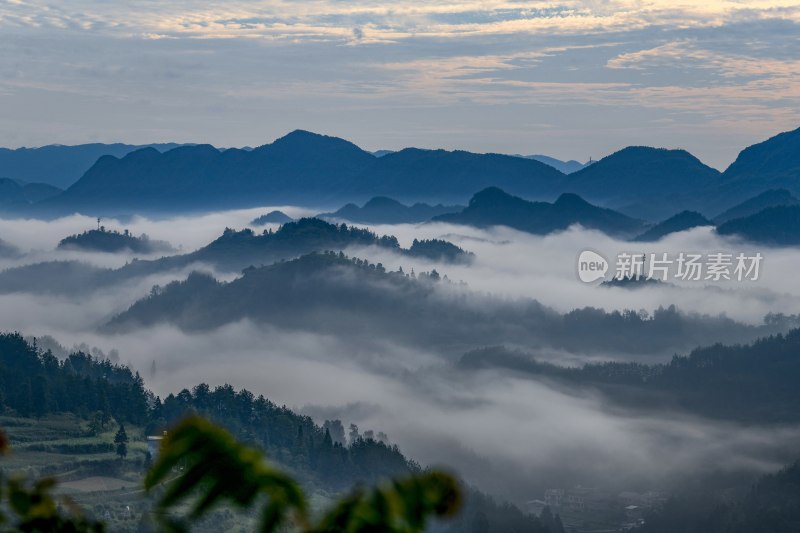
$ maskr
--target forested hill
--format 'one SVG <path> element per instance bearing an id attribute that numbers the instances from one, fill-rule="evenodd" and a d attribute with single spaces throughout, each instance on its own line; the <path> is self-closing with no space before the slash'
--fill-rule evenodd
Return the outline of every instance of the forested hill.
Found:
<path id="1" fill-rule="evenodd" d="M 479 346 L 508 343 L 531 346 L 544 344 L 577 352 L 645 354 L 661 354 L 721 341 L 744 342 L 769 333 L 786 331 L 798 323 L 794 317 L 778 317 L 759 327 L 743 324 L 726 317 L 682 313 L 673 307 L 657 309 L 652 315 L 631 311 L 620 312 L 591 308 L 577 309 L 566 314 L 559 313 L 532 299 L 512 300 L 473 292 L 437 272 L 388 271 L 383 265 L 330 252 L 310 255 L 264 267 L 246 269 L 241 277 L 227 283 L 219 282 L 207 274 L 192 274 L 184 281 L 177 281 L 158 288 L 112 320 L 108 327 L 112 331 L 122 331 L 162 324 L 173 324 L 187 331 L 207 330 L 243 320 L 295 330 L 344 335 L 356 338 L 366 335 L 410 343 L 425 349 L 457 354 Z M 679 340 L 675 336 L 675 330 L 682 331 Z"/>
<path id="2" fill-rule="evenodd" d="M 465 369 L 502 368 L 529 375 L 538 379 L 545 378 L 567 383 L 571 386 L 592 387 L 604 392 L 610 398 L 628 407 L 687 411 L 701 416 L 759 423 L 800 421 L 800 334 L 800 328 L 785 334 L 772 335 L 744 345 L 714 345 L 695 349 L 685 356 L 676 355 L 667 364 L 649 364 L 609 362 L 600 364 L 588 364 L 579 368 L 565 368 L 537 361 L 523 354 L 500 347 L 475 350 L 464 355 L 459 363 Z"/>
<path id="3" fill-rule="evenodd" d="M 93 251 L 111 253 L 127 251 L 135 253 L 148 254 L 175 251 L 167 242 L 150 240 L 147 235 L 135 236 L 131 234 L 126 230 L 121 233 L 117 231 L 108 231 L 102 228 L 68 236 L 58 243 L 58 249 Z"/>
<path id="4" fill-rule="evenodd" d="M 186 255 L 184 263 L 201 262 L 237 270 L 253 265 L 264 265 L 314 252 L 341 251 L 351 247 L 362 247 L 373 246 L 390 250 L 398 254 L 447 261 L 465 261 L 469 259 L 470 253 L 446 241 L 437 240 L 423 241 L 429 246 L 423 246 L 417 240 L 410 249 L 402 249 L 396 237 L 389 235 L 380 236 L 368 229 L 344 224 L 333 224 L 317 218 L 303 218 L 297 221 L 284 223 L 276 232 L 270 229 L 258 234 L 249 229 L 238 231 L 226 229 L 222 236 L 194 253 Z"/>
<path id="5" fill-rule="evenodd" d="M 404 256 L 446 263 L 459 263 L 472 261 L 473 254 L 444 240 L 415 240 L 410 249 L 401 248 L 395 236 L 380 236 L 366 229 L 342 224 L 336 225 L 314 218 L 305 218 L 281 226 L 277 231 L 267 230 L 259 234 L 249 229 L 238 231 L 226 229 L 222 235 L 206 246 L 192 253 L 168 256 L 151 260 L 135 260 L 118 269 L 101 268 L 77 261 L 52 261 L 13 268 L 0 272 L 0 293 L 25 291 L 34 293 L 79 294 L 102 288 L 112 287 L 144 276 L 179 270 L 194 264 L 210 266 L 220 271 L 238 273 L 251 266 L 267 265 L 314 252 L 339 251 L 354 247 L 375 247 Z"/>
<path id="6" fill-rule="evenodd" d="M 645 524 L 632 531 L 639 533 L 795 533 L 800 529 L 800 463 L 795 463 L 776 473 L 763 476 L 756 482 L 745 496 L 733 499 L 724 495 L 697 494 L 693 491 L 668 501 L 665 506 L 646 517 Z"/>
<path id="7" fill-rule="evenodd" d="M 226 427 L 241 440 L 265 450 L 272 461 L 289 470 L 306 486 L 331 493 L 346 490 L 358 483 L 374 484 L 387 478 L 420 471 L 421 467 L 403 455 L 396 445 L 390 444 L 385 434 L 375 439 L 373 431 L 362 431 L 351 425 L 347 439 L 341 420 L 328 421 L 322 426 L 315 424 L 313 420 L 243 389 L 238 391 L 229 384 L 212 388 L 204 384 L 169 395 L 162 401 L 145 388 L 142 378 L 128 368 L 79 352 L 71 354 L 62 360 L 28 342 L 18 333 L 0 335 L 0 415 L 38 418 L 57 413 L 70 413 L 86 420 L 93 418 L 144 427 L 147 435 L 157 434 L 187 414 L 198 413 Z M 498 503 L 473 488 L 467 491 L 464 511 L 452 522 L 442 523 L 437 531 L 448 532 L 473 531 L 476 523 L 489 526 L 491 531 L 529 531 L 533 533 L 563 533 L 562 529 L 547 529 L 536 516 L 525 515 L 513 506 Z"/>

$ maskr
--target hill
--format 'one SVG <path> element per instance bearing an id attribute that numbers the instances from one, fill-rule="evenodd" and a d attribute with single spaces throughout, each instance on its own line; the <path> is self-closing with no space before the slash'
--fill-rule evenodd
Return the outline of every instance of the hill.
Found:
<path id="1" fill-rule="evenodd" d="M 737 158 L 725 171 L 723 175 L 726 182 L 732 182 L 743 188 L 757 185 L 761 187 L 780 188 L 788 188 L 793 192 L 797 192 L 800 173 L 800 128 L 792 131 L 781 133 L 767 140 L 744 149 Z"/>
<path id="2" fill-rule="evenodd" d="M 692 211 L 683 211 L 655 225 L 635 238 L 634 241 L 645 242 L 650 242 L 657 241 L 666 236 L 672 233 L 689 230 L 695 227 L 706 226 L 712 226 L 715 224 L 699 213 Z"/>
<path id="3" fill-rule="evenodd" d="M 17 180 L 9 178 L 0 178 L 0 209 L 12 212 L 19 211 L 32 204 L 58 195 L 64 191 L 56 187 L 42 183 L 27 183 Z"/>
<path id="4" fill-rule="evenodd" d="M 741 218 L 753 215 L 767 208 L 772 207 L 800 204 L 800 200 L 794 196 L 786 189 L 770 189 L 758 195 L 728 209 L 714 218 L 714 220 L 718 225 L 737 218 Z"/>
<path id="5" fill-rule="evenodd" d="M 590 204 L 575 194 L 562 194 L 554 203 L 540 202 L 531 202 L 509 194 L 497 188 L 492 187 L 475 194 L 467 206 L 459 213 L 436 216 L 434 221 L 482 227 L 502 225 L 530 233 L 542 235 L 566 229 L 572 225 L 579 224 L 586 228 L 599 230 L 612 235 L 632 235 L 645 228 L 642 222 L 608 209 L 598 207 Z"/>
<path id="6" fill-rule="evenodd" d="M 326 219 L 346 220 L 350 222 L 372 224 L 386 224 L 415 223 L 427 221 L 439 215 L 460 211 L 464 206 L 446 206 L 439 204 L 434 206 L 424 203 L 418 203 L 408 206 L 390 198 L 384 197 L 374 197 L 360 207 L 352 203 L 346 205 L 334 212 L 318 215 L 319 218 Z"/>
<path id="7" fill-rule="evenodd" d="M 82 233 L 69 236 L 61 240 L 58 245 L 58 249 L 71 250 L 80 250 L 113 253 L 127 251 L 135 253 L 148 254 L 162 252 L 169 252 L 174 250 L 168 242 L 152 240 L 146 235 L 134 236 L 126 230 L 122 233 L 115 231 L 107 231 L 102 228 L 97 230 L 90 230 Z"/>
<path id="8" fill-rule="evenodd" d="M 671 533 L 677 531 L 689 533 L 795 533 L 800 523 L 800 474 L 800 462 L 796 462 L 775 473 L 765 475 L 756 480 L 743 496 L 732 498 L 729 493 L 696 495 L 696 491 L 673 498 L 660 509 L 647 516 L 642 526 L 634 529 L 633 533 Z"/>
<path id="9" fill-rule="evenodd" d="M 753 215 L 731 220 L 722 224 L 717 227 L 717 232 L 722 235 L 735 235 L 751 242 L 777 246 L 792 245 L 800 245 L 800 205 L 787 205 L 767 208 Z"/>
<path id="10" fill-rule="evenodd" d="M 271 223 L 275 223 L 282 224 L 294 221 L 294 219 L 290 217 L 281 211 L 275 210 L 260 216 L 254 219 L 250 224 L 256 226 L 262 226 Z"/>
<path id="11" fill-rule="evenodd" d="M 144 145 L 110 144 L 93 143 L 72 146 L 58 145 L 50 145 L 34 148 L 20 148 L 16 149 L 0 148 L 0 173 L 16 180 L 43 183 L 63 189 L 73 184 L 101 157 L 106 155 L 122 157 L 133 151 L 148 147 L 161 151 L 169 150 L 181 145 L 173 143 Z"/>
<path id="12" fill-rule="evenodd" d="M 687 209 L 700 199 L 693 197 L 693 192 L 716 184 L 721 176 L 718 171 L 705 165 L 686 150 L 672 150 L 638 146 L 633 146 L 622 149 L 571 175 L 564 182 L 563 191 L 576 193 L 593 202 L 620 210 L 632 216 L 648 220 L 664 218 L 674 213 L 676 205 Z"/>
<path id="13" fill-rule="evenodd" d="M 258 265 L 265 265 L 315 252 L 332 251 L 341 251 L 351 247 L 377 247 L 387 249 L 399 254 L 416 254 L 412 251 L 401 248 L 395 236 L 380 236 L 366 229 L 342 224 L 337 225 L 315 218 L 304 218 L 297 221 L 283 224 L 277 231 L 268 230 L 259 235 L 248 229 L 237 231 L 228 228 L 219 238 L 195 252 L 182 256 L 181 264 L 202 263 L 231 271 L 239 271 L 247 266 Z M 467 252 L 444 241 L 436 241 L 442 249 L 447 248 L 439 255 L 444 259 L 460 260 L 469 256 Z"/>
<path id="14" fill-rule="evenodd" d="M 601 392 L 608 398 L 627 407 L 684 411 L 700 416 L 757 423 L 796 422 L 800 419 L 800 390 L 794 385 L 800 376 L 800 359 L 797 355 L 800 344 L 800 330 L 795 329 L 787 333 L 762 338 L 748 344 L 717 344 L 693 349 L 688 355 L 676 355 L 665 364 L 647 364 L 620 362 L 589 363 L 579 367 L 558 366 L 538 361 L 528 355 L 500 347 L 480 349 L 465 354 L 460 360 L 461 367 L 472 369 L 507 369 L 537 378 L 553 379 L 571 386 L 591 387 Z"/>

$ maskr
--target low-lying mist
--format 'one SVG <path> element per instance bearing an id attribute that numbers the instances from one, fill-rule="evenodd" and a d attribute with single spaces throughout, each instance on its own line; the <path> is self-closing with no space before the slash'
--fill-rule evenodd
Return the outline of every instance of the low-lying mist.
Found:
<path id="1" fill-rule="evenodd" d="M 764 472 L 792 460 L 800 430 L 795 427 L 755 427 L 667 412 L 642 412 L 608 404 L 597 392 L 586 388 L 573 389 L 499 370 L 464 371 L 433 348 L 395 338 L 364 335 L 354 338 L 329 332 L 283 328 L 244 320 L 192 333 L 164 324 L 113 334 L 101 333 L 99 328 L 158 285 L 185 278 L 196 265 L 173 272 L 133 279 L 117 286 L 58 295 L 14 293 L 0 295 L 0 322 L 5 330 L 17 330 L 28 336 L 52 336 L 67 347 L 84 343 L 115 355 L 141 373 L 148 387 L 161 396 L 204 382 L 214 385 L 229 383 L 308 413 L 320 422 L 329 417 L 385 433 L 408 455 L 424 463 L 446 463 L 483 488 L 520 503 L 538 497 L 547 486 L 594 485 L 625 489 L 667 489 L 682 478 L 714 472 Z M 725 316 L 749 325 L 760 325 L 768 313 L 796 313 L 800 287 L 796 274 L 800 250 L 760 248 L 719 237 L 704 227 L 672 236 L 656 244 L 625 243 L 592 231 L 574 228 L 560 234 L 538 237 L 502 228 L 486 230 L 438 224 L 372 226 L 377 233 L 397 236 L 402 246 L 408 247 L 414 238 L 443 238 L 476 254 L 470 264 L 438 264 L 376 248 L 349 249 L 346 253 L 385 265 L 388 270 L 429 271 L 433 268 L 453 281 L 464 281 L 477 298 L 532 298 L 562 314 L 588 305 L 608 310 L 653 310 L 675 304 L 681 311 Z M 583 284 L 576 277 L 577 254 L 588 247 L 612 259 L 619 251 L 668 252 L 760 252 L 764 257 L 760 280 L 749 282 L 690 282 L 625 289 Z M 0 220 L 0 238 L 22 250 L 21 257 L 0 259 L 0 269 L 52 260 L 76 260 L 104 268 L 119 268 L 135 255 L 55 251 L 59 239 L 96 227 L 96 219 L 76 215 L 54 221 Z M 126 221 L 104 220 L 105 226 L 164 240 L 188 253 L 218 237 L 226 227 L 243 228 L 255 217 L 274 208 L 262 208 L 156 220 L 136 217 Z M 590 360 L 622 358 L 617 352 L 601 353 L 537 346 L 536 356 L 560 364 L 577 364 Z M 301 209 L 280 207 L 292 217 L 310 213 Z M 236 274 L 212 272 L 219 279 L 232 279 Z"/>
<path id="2" fill-rule="evenodd" d="M 384 432 L 410 456 L 426 464 L 444 464 L 456 470 L 469 481 L 517 503 L 540 497 L 544 487 L 582 485 L 617 490 L 667 490 L 688 478 L 714 473 L 739 474 L 771 471 L 793 458 L 800 427 L 754 427 L 666 412 L 643 412 L 611 406 L 589 389 L 568 390 L 546 382 L 522 378 L 502 371 L 460 372 L 436 355 L 381 341 L 354 344 L 337 337 L 284 331 L 243 322 L 208 333 L 189 334 L 164 326 L 112 337 L 86 333 L 57 332 L 56 337 L 65 346 L 85 342 L 106 352 L 117 349 L 121 361 L 140 371 L 149 387 L 162 397 L 205 381 L 212 385 L 231 383 L 313 416 L 318 422 L 336 418 L 361 428 Z"/>

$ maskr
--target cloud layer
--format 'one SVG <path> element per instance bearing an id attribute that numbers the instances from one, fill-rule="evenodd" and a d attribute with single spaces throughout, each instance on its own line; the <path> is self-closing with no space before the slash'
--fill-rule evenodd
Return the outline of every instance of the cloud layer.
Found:
<path id="1" fill-rule="evenodd" d="M 221 146 L 261 144 L 298 127 L 347 137 L 370 149 L 412 145 L 519 153 L 547 153 L 561 158 L 595 159 L 630 143 L 689 148 L 711 165 L 726 167 L 742 147 L 800 124 L 797 33 L 800 9 L 791 1 L 639 2 L 392 2 L 188 2 L 33 2 L 19 0 L 0 2 L 0 97 L 5 128 L 0 143 L 11 146 L 96 140 L 212 142 Z"/>

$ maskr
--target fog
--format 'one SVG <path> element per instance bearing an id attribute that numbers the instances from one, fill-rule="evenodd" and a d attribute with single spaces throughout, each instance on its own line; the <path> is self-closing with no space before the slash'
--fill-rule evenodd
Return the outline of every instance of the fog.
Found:
<path id="1" fill-rule="evenodd" d="M 409 456 L 425 464 L 438 464 L 450 467 L 480 487 L 519 503 L 538 497 L 547 486 L 598 486 L 611 490 L 669 489 L 679 480 L 719 471 L 751 473 L 774 470 L 793 458 L 800 427 L 751 427 L 676 414 L 624 411 L 608 405 L 600 398 L 585 390 L 561 390 L 551 385 L 501 372 L 460 373 L 445 364 L 435 355 L 381 342 L 354 345 L 335 337 L 287 332 L 240 322 L 209 334 L 189 335 L 171 328 L 160 327 L 111 338 L 88 333 L 57 332 L 57 338 L 64 345 L 86 342 L 107 352 L 116 347 L 122 360 L 140 371 L 153 391 L 162 396 L 204 382 L 214 385 L 232 383 L 312 416 L 320 423 L 331 417 L 356 424 L 363 430 L 383 431 Z"/>
<path id="2" fill-rule="evenodd" d="M 765 472 L 791 460 L 800 429 L 793 427 L 752 427 L 664 412 L 658 414 L 622 410 L 588 390 L 567 390 L 549 383 L 496 370 L 462 372 L 433 350 L 378 338 L 354 341 L 342 335 L 284 330 L 243 321 L 193 335 L 165 325 L 114 335 L 100 334 L 98 328 L 150 291 L 151 286 L 185 278 L 192 268 L 136 279 L 119 286 L 71 296 L 32 295 L 20 293 L 0 295 L 0 323 L 27 336 L 51 335 L 66 347 L 86 343 L 108 353 L 117 349 L 121 361 L 139 371 L 150 389 L 162 396 L 204 382 L 214 385 L 229 383 L 312 415 L 318 422 L 331 417 L 386 433 L 409 456 L 423 463 L 447 464 L 481 487 L 520 503 L 538 497 L 546 486 L 614 485 L 614 489 L 666 488 L 680 478 L 707 472 Z M 761 248 L 718 237 L 706 227 L 678 234 L 656 244 L 632 244 L 579 228 L 541 238 L 501 227 L 485 230 L 438 224 L 371 226 L 376 233 L 396 235 L 406 248 L 414 238 L 444 238 L 476 254 L 471 264 L 437 264 L 374 248 L 347 251 L 393 269 L 427 271 L 433 268 L 479 293 L 533 298 L 561 312 L 587 306 L 611 309 L 652 309 L 673 304 L 682 310 L 730 317 L 749 324 L 760 324 L 767 313 L 797 314 L 800 285 L 796 276 L 800 250 Z M 717 251 L 761 253 L 764 257 L 759 281 L 715 283 L 692 282 L 627 289 L 582 284 L 576 276 L 576 256 L 587 247 L 611 259 L 620 251 L 668 252 Z M 0 260 L 2 268 L 53 260 L 74 259 L 114 269 L 133 259 L 134 255 L 55 251 L 59 239 L 95 227 L 97 220 L 77 215 L 52 221 L 0 220 L 0 238 L 20 248 L 22 256 Z M 105 226 L 167 241 L 183 252 L 193 251 L 219 236 L 226 227 L 245 228 L 254 217 L 277 208 L 267 207 L 157 220 L 139 217 L 124 221 L 103 220 Z M 536 353 L 546 359 L 566 365 L 586 361 L 585 355 L 550 349 Z M 306 209 L 277 207 L 291 216 L 310 214 Z M 219 278 L 230 279 L 231 274 L 212 272 Z"/>
<path id="3" fill-rule="evenodd" d="M 676 305 L 680 309 L 713 315 L 724 314 L 740 321 L 756 325 L 770 312 L 792 314 L 797 312 L 796 296 L 800 296 L 800 277 L 796 273 L 800 249 L 757 246 L 718 236 L 709 228 L 700 228 L 672 235 L 658 243 L 632 243 L 618 240 L 597 232 L 574 227 L 567 231 L 547 236 L 536 236 L 500 227 L 486 230 L 441 224 L 361 225 L 378 233 L 397 236 L 402 246 L 408 247 L 414 238 L 443 238 L 477 255 L 470 265 L 441 265 L 394 254 L 385 249 L 347 250 L 351 254 L 381 263 L 391 269 L 437 270 L 454 281 L 464 281 L 473 290 L 502 295 L 531 297 L 561 312 L 587 306 L 607 309 L 630 309 L 651 311 L 660 306 Z M 612 263 L 619 252 L 669 253 L 671 257 L 680 252 L 762 253 L 763 258 L 759 281 L 682 282 L 673 280 L 668 284 L 630 289 L 602 287 L 580 283 L 576 274 L 577 256 L 587 248 L 603 254 Z M 102 267 L 117 268 L 136 257 L 141 259 L 150 257 L 128 253 L 110 254 L 55 250 L 58 241 L 68 235 L 97 227 L 96 219 L 78 215 L 51 221 L 19 219 L 0 220 L 0 238 L 24 251 L 23 257 L 0 259 L 0 269 L 45 261 L 75 259 Z M 128 220 L 105 219 L 101 222 L 109 229 L 129 229 L 135 236 L 145 233 L 154 239 L 167 241 L 182 253 L 193 251 L 218 237 L 226 227 L 242 230 L 255 217 L 277 208 L 292 216 L 312 215 L 315 211 L 289 206 L 272 206 L 162 219 L 133 217 Z M 276 228 L 276 224 L 253 229 Z"/>

